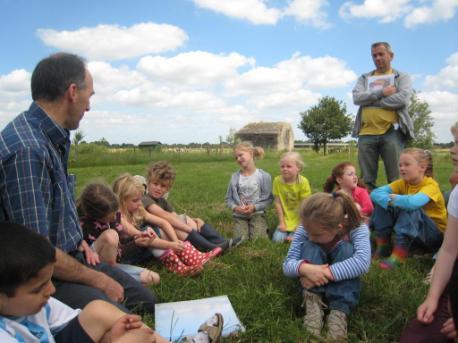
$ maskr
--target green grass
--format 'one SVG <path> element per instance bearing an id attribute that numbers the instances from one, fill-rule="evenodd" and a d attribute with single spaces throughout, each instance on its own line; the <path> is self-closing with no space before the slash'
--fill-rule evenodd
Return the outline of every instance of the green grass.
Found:
<path id="1" fill-rule="evenodd" d="M 281 265 L 288 248 L 287 244 L 274 244 L 266 239 L 253 242 L 247 242 L 237 249 L 209 264 L 200 276 L 193 278 L 181 278 L 168 273 L 158 264 L 152 264 L 152 268 L 160 272 L 162 280 L 161 284 L 152 288 L 163 302 L 187 300 L 227 294 L 247 331 L 238 337 L 225 341 L 262 342 L 305 342 L 309 339 L 302 325 L 303 312 L 297 280 L 284 278 Z M 410 258 L 406 264 L 394 271 L 384 271 L 373 265 L 368 273 L 362 277 L 363 286 L 359 305 L 351 316 L 349 328 L 349 338 L 351 342 L 396 342 L 408 320 L 414 316 L 416 308 L 425 296 L 427 288 L 421 281 L 432 266 L 431 256 Z M 230 175 L 238 168 L 230 155 L 178 154 L 153 153 L 152 160 L 164 159 L 170 161 L 177 171 L 177 179 L 169 198 L 179 213 L 184 212 L 201 217 L 214 225 L 225 235 L 231 237 L 231 212 L 225 207 L 224 198 Z M 86 156 L 80 152 L 79 160 L 85 163 L 73 163 L 70 171 L 77 175 L 77 195 L 85 185 L 96 178 L 110 182 L 121 173 L 144 174 L 150 157 L 143 156 L 139 164 L 131 164 L 132 157 L 125 159 L 117 157 L 115 161 L 107 159 L 97 162 L 99 154 Z M 331 169 L 337 163 L 346 159 L 355 162 L 355 156 L 343 153 L 321 156 L 311 152 L 302 152 L 306 165 L 303 173 L 309 180 L 314 191 L 319 191 Z M 448 188 L 448 176 L 452 169 L 448 151 L 434 151 L 436 178 L 444 191 Z M 278 175 L 279 153 L 268 152 L 265 159 L 257 162 L 257 166 L 266 170 L 273 176 Z M 276 224 L 275 212 L 270 208 L 267 218 L 270 227 L 274 228 Z M 384 184 L 383 172 L 379 177 L 379 185 Z M 87 166 L 91 159 L 96 166 Z"/>

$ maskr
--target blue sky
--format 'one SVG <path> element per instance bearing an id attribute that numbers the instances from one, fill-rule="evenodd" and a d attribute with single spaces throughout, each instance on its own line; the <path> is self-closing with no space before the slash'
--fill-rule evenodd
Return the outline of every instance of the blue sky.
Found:
<path id="1" fill-rule="evenodd" d="M 220 136 L 225 138 L 231 128 L 236 130 L 253 121 L 289 121 L 295 129 L 296 139 L 306 139 L 298 127 L 301 112 L 316 104 L 321 96 L 333 96 L 345 103 L 349 112 L 356 113 L 356 107 L 352 104 L 351 91 L 359 75 L 373 69 L 369 45 L 376 41 L 390 41 L 395 53 L 393 67 L 411 74 L 420 98 L 428 102 L 435 122 L 434 131 L 438 142 L 451 142 L 449 128 L 458 118 L 458 22 L 457 18 L 458 0 L 359 0 L 349 1 L 303 0 L 174 0 L 160 1 L 82 0 L 77 2 L 55 1 L 0 0 L 0 44 L 2 48 L 0 68 L 0 128 L 30 105 L 30 76 L 36 63 L 42 58 L 57 51 L 67 51 L 83 55 L 94 78 L 95 93 L 89 111 L 79 126 L 88 142 L 104 138 L 111 143 L 137 143 L 147 140 L 158 140 L 165 143 L 218 142 Z"/>

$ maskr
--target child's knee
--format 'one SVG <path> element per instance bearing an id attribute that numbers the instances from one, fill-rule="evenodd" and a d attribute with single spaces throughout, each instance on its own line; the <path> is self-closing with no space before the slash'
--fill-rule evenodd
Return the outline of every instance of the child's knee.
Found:
<path id="1" fill-rule="evenodd" d="M 98 244 L 101 244 L 105 246 L 112 246 L 117 247 L 119 243 L 119 237 L 118 233 L 114 230 L 113 229 L 110 229 L 106 230 L 101 234 L 97 240 Z"/>

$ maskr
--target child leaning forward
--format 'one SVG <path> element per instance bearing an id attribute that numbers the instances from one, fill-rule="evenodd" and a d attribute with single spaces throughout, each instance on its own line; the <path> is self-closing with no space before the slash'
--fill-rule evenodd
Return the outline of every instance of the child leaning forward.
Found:
<path id="1" fill-rule="evenodd" d="M 304 200 L 300 212 L 303 225 L 297 229 L 283 265 L 284 275 L 291 277 L 299 277 L 303 290 L 303 297 L 306 310 L 304 320 L 304 326 L 312 335 L 319 336 L 323 327 L 324 317 L 324 311 L 327 307 L 330 311 L 326 321 L 327 339 L 334 340 L 347 339 L 347 319 L 353 307 L 358 303 L 360 292 L 360 276 L 369 270 L 371 259 L 369 231 L 353 201 L 350 197 L 342 192 L 328 194 L 324 193 L 317 193 Z"/>

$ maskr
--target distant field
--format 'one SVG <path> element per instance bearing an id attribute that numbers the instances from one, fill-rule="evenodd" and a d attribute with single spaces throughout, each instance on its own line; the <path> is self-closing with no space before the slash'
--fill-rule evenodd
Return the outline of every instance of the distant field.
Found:
<path id="1" fill-rule="evenodd" d="M 302 326 L 303 313 L 297 280 L 285 279 L 280 266 L 287 251 L 287 245 L 276 245 L 264 239 L 253 243 L 249 242 L 211 263 L 202 275 L 195 278 L 179 278 L 168 273 L 160 265 L 153 264 L 152 268 L 159 271 L 162 276 L 162 284 L 153 288 L 164 302 L 185 300 L 227 294 L 242 321 L 248 332 L 231 341 L 254 342 L 307 342 L 307 335 Z M 77 162 L 72 162 L 70 171 L 77 175 L 77 195 L 89 181 L 99 178 L 111 183 L 115 177 L 124 172 L 135 174 L 144 174 L 149 161 L 169 160 L 177 171 L 177 180 L 169 198 L 179 212 L 186 212 L 203 218 L 216 226 L 227 236 L 231 236 L 231 214 L 223 202 L 230 175 L 238 168 L 230 153 L 220 154 L 214 152 L 197 154 L 175 153 L 134 153 L 130 151 L 110 153 L 99 151 L 80 151 Z M 403 267 L 391 272 L 381 271 L 375 264 L 363 279 L 363 288 L 359 306 L 350 318 L 349 336 L 351 342 L 393 342 L 398 340 L 401 331 L 408 319 L 414 316 L 416 308 L 428 289 L 421 281 L 432 265 L 429 255 L 410 259 Z M 303 174 L 309 179 L 314 192 L 320 190 L 333 165 L 344 160 L 357 161 L 353 153 L 341 153 L 322 156 L 309 151 L 303 154 L 306 165 Z M 448 176 L 452 169 L 447 151 L 434 151 L 436 177 L 443 190 L 448 189 Z M 265 160 L 257 162 L 257 166 L 266 170 L 273 176 L 278 175 L 279 153 L 267 152 Z M 268 213 L 268 221 L 271 229 L 277 224 L 272 208 Z M 383 171 L 379 178 L 379 184 L 385 183 Z"/>

